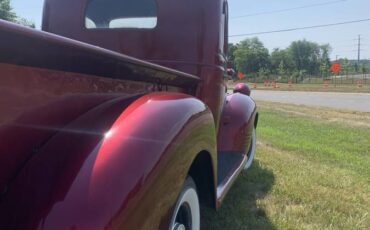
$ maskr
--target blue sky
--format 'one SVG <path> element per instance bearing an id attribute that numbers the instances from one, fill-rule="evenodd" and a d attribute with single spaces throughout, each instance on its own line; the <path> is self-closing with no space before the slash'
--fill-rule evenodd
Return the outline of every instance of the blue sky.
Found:
<path id="1" fill-rule="evenodd" d="M 229 0 L 230 16 L 230 35 L 292 28 L 356 20 L 370 18 L 370 0 L 281 0 Z M 370 21 L 360 23 L 343 25 L 330 27 L 279 33 L 259 35 L 258 36 L 265 46 L 271 50 L 274 48 L 285 48 L 293 41 L 301 39 L 305 39 L 317 42 L 321 44 L 330 43 L 333 49 L 331 57 L 335 59 L 336 55 L 341 58 L 357 59 L 357 36 L 361 34 L 362 45 L 361 58 L 370 59 Z M 40 27 L 42 12 L 43 0 L 12 0 L 12 5 L 17 13 L 21 16 L 35 22 L 37 27 Z M 327 5 L 318 6 L 282 12 L 256 15 L 243 18 L 233 18 L 241 15 L 252 14 L 257 14 L 263 12 L 268 12 L 322 3 Z M 230 41 L 235 43 L 248 37 L 232 37 Z"/>

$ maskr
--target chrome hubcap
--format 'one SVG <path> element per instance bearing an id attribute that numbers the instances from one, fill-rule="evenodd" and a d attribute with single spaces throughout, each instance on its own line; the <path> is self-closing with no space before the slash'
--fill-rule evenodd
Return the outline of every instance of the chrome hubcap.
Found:
<path id="1" fill-rule="evenodd" d="M 185 226 L 182 224 L 176 223 L 173 229 L 174 230 L 186 230 Z"/>

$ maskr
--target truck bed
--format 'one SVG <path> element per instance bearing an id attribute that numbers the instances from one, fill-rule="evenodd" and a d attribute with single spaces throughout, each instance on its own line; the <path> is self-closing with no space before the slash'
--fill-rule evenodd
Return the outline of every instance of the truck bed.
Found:
<path id="1" fill-rule="evenodd" d="M 138 81 L 143 81 L 166 85 L 182 87 L 188 92 L 195 91 L 195 88 L 200 79 L 196 76 L 185 73 L 140 60 L 105 49 L 70 39 L 7 22 L 0 19 L 0 63 L 12 64 L 17 65 L 47 69 L 112 78 L 116 79 Z"/>

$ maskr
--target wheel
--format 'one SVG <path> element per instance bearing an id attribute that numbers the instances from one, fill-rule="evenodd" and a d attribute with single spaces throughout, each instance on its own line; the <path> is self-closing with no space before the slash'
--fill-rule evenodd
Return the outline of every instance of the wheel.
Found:
<path id="1" fill-rule="evenodd" d="M 192 178 L 191 177 L 187 177 L 182 190 L 177 201 L 176 206 L 173 213 L 169 230 L 200 230 L 200 212 L 199 201 L 196 186 Z"/>
<path id="2" fill-rule="evenodd" d="M 255 154 L 256 148 L 256 128 L 253 128 L 252 138 L 251 140 L 251 144 L 247 155 L 248 157 L 248 159 L 244 169 L 245 169 L 245 170 L 250 168 L 253 162 Z"/>

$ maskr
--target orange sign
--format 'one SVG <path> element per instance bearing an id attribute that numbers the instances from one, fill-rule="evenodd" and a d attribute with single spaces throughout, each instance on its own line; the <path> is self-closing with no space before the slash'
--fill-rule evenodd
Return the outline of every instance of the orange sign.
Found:
<path id="1" fill-rule="evenodd" d="M 238 78 L 241 80 L 245 78 L 246 75 L 241 72 L 238 73 Z"/>
<path id="2" fill-rule="evenodd" d="M 341 67 L 339 63 L 334 63 L 333 65 L 332 63 L 331 70 L 334 74 L 338 74 L 341 70 Z"/>

